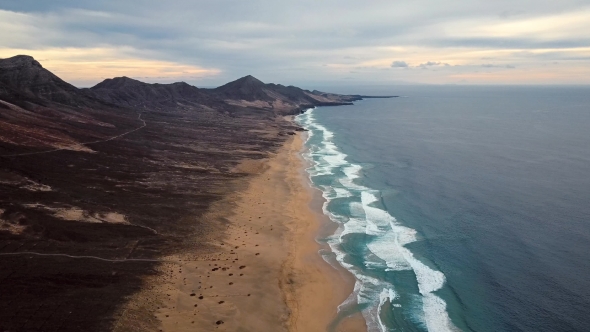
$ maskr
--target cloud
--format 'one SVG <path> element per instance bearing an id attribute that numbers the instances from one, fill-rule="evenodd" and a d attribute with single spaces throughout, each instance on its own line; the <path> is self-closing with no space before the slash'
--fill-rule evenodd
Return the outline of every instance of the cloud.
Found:
<path id="1" fill-rule="evenodd" d="M 143 0 L 141 6 L 128 1 L 65 0 L 53 1 L 22 0 L 5 0 L 0 6 L 0 42 L 3 58 L 19 53 L 40 54 L 62 50 L 74 50 L 63 56 L 76 63 L 85 80 L 89 79 L 86 75 L 101 59 L 92 50 L 110 50 L 113 59 L 137 59 L 137 65 L 168 64 L 216 71 L 214 75 L 193 75 L 193 85 L 217 85 L 247 74 L 252 74 L 266 81 L 303 85 L 319 82 L 338 82 L 356 68 L 365 68 L 354 75 L 357 82 L 374 83 L 392 82 L 391 68 L 409 68 L 396 71 L 396 79 L 412 82 L 437 83 L 457 82 L 455 75 L 482 70 L 481 62 L 515 70 L 499 72 L 492 82 L 513 82 L 509 76 L 526 68 L 525 78 L 545 71 L 545 65 L 558 61 L 550 82 L 590 83 L 590 34 L 590 8 L 580 0 L 545 1 L 531 0 L 459 0 L 442 3 L 436 0 L 396 1 L 373 1 L 370 6 L 355 0 L 328 0 L 319 2 L 310 0 L 279 2 L 268 0 L 165 1 Z M 70 79 L 76 81 L 75 71 L 69 71 Z M 409 70 L 425 68 L 432 70 Z"/>
<path id="2" fill-rule="evenodd" d="M 407 68 L 410 66 L 404 61 L 394 61 L 391 63 L 391 67 L 394 68 Z"/>
<path id="3" fill-rule="evenodd" d="M 523 10 L 515 11 L 504 10 L 498 14 L 499 17 L 503 19 L 507 19 L 512 18 L 512 17 L 526 14 L 526 11 Z"/>
<path id="4" fill-rule="evenodd" d="M 42 61 L 43 66 L 67 81 L 76 83 L 80 86 L 91 86 L 106 78 L 121 76 L 127 76 L 141 79 L 148 82 L 170 82 L 192 80 L 200 78 L 215 77 L 222 72 L 216 68 L 206 68 L 198 66 L 181 64 L 172 62 L 142 58 L 134 55 L 135 50 L 122 48 L 61 48 L 37 50 L 25 50 L 0 48 L 0 58 L 5 58 L 17 54 L 28 54 Z"/>
<path id="5" fill-rule="evenodd" d="M 507 64 L 508 65 L 504 65 L 486 64 L 482 64 L 481 67 L 488 68 L 505 68 L 512 69 L 517 68 L 513 65 Z"/>
<path id="6" fill-rule="evenodd" d="M 427 69 L 430 67 L 442 66 L 446 67 L 450 67 L 450 64 L 447 63 L 437 62 L 428 61 L 428 62 L 418 65 L 418 67 L 423 69 Z"/>

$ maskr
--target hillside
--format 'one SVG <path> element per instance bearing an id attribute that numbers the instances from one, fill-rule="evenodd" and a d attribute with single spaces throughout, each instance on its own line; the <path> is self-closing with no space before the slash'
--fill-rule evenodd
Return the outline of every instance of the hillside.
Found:
<path id="1" fill-rule="evenodd" d="M 135 128 L 142 123 L 137 120 L 138 114 L 134 111 L 105 103 L 89 96 L 79 89 L 67 83 L 41 66 L 41 64 L 29 56 L 16 56 L 11 58 L 0 60 L 0 104 L 4 110 L 0 115 L 0 154 L 31 152 L 41 149 L 67 149 L 72 150 L 87 149 L 79 143 L 104 139 Z"/>
<path id="2" fill-rule="evenodd" d="M 135 108 L 154 107 L 159 108 L 183 106 L 199 106 L 204 107 L 219 106 L 223 103 L 200 89 L 183 82 L 179 82 L 170 84 L 152 84 L 146 83 L 126 77 L 118 77 L 111 79 L 107 79 L 100 83 L 89 89 L 83 89 L 90 95 L 107 102 L 123 106 Z"/>
<path id="3" fill-rule="evenodd" d="M 271 110 L 278 114 L 295 114 L 307 108 L 317 106 L 327 106 L 350 105 L 352 101 L 363 99 L 357 96 L 330 94 L 330 95 L 304 90 L 300 88 L 292 86 L 285 86 L 278 84 L 267 84 L 249 75 L 236 80 L 214 89 L 209 90 L 211 94 L 231 105 L 268 110 Z"/>

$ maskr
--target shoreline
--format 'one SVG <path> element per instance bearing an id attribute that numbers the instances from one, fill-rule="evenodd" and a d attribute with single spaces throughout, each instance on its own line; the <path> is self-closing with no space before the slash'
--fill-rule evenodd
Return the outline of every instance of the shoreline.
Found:
<path id="1" fill-rule="evenodd" d="M 291 246 L 290 264 L 287 269 L 295 278 L 294 282 L 287 285 L 284 290 L 288 298 L 292 298 L 288 303 L 292 313 L 289 319 L 289 331 L 331 331 L 337 329 L 341 331 L 366 331 L 366 325 L 364 319 L 360 313 L 337 320 L 337 308 L 352 293 L 355 282 L 354 276 L 336 263 L 334 266 L 324 260 L 319 251 L 327 250 L 331 252 L 327 244 L 318 242 L 317 239 L 332 234 L 337 226 L 321 211 L 325 200 L 322 196 L 321 191 L 312 186 L 306 169 L 310 164 L 301 156 L 305 149 L 305 139 L 301 136 L 308 135 L 304 132 L 300 132 L 295 137 L 298 147 L 292 154 L 296 155 L 299 181 L 297 191 L 305 192 L 304 199 L 293 202 L 301 211 L 307 210 L 307 216 L 296 225 L 296 229 L 292 231 L 293 239 Z"/>
<path id="2" fill-rule="evenodd" d="M 360 313 L 336 320 L 338 306 L 352 293 L 355 278 L 343 268 L 337 269 L 324 260 L 318 251 L 328 246 L 315 241 L 317 237 L 329 232 L 335 226 L 320 209 L 324 201 L 319 190 L 312 187 L 305 169 L 306 162 L 301 154 L 304 147 L 303 133 L 299 132 L 287 139 L 279 150 L 263 160 L 246 160 L 235 171 L 251 174 L 240 189 L 215 204 L 205 217 L 207 221 L 217 227 L 222 235 L 210 241 L 211 249 L 206 252 L 194 250 L 166 258 L 169 262 L 160 264 L 153 276 L 146 278 L 142 290 L 133 296 L 121 309 L 114 331 L 144 330 L 161 331 L 314 331 L 366 331 L 365 321 Z"/>

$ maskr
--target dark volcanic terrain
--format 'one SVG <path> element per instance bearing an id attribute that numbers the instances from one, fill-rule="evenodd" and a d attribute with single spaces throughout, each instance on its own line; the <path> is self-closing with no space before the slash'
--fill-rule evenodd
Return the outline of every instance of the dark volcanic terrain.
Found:
<path id="1" fill-rule="evenodd" d="M 185 83 L 149 84 L 124 77 L 106 80 L 89 89 L 79 89 L 58 78 L 30 56 L 18 56 L 0 61 L 0 331 L 110 331 L 118 318 L 121 304 L 141 288 L 143 278 L 157 273 L 158 258 L 188 249 L 207 251 L 210 242 L 223 234 L 224 220 L 204 221 L 202 217 L 214 202 L 242 185 L 247 174 L 234 170 L 242 160 L 264 158 L 283 143 L 287 135 L 298 129 L 283 117 L 311 106 L 346 104 L 361 97 L 336 95 L 273 84 L 265 84 L 250 75 L 215 89 L 200 89 Z"/>
<path id="2" fill-rule="evenodd" d="M 274 111 L 277 114 L 295 114 L 305 109 L 316 106 L 326 106 L 349 105 L 354 101 L 362 99 L 362 96 L 357 96 L 328 94 L 318 91 L 308 91 L 292 86 L 285 86 L 278 84 L 266 84 L 257 79 L 249 75 L 234 81 L 226 84 L 217 88 L 209 90 L 211 94 L 231 105 L 261 109 Z"/>

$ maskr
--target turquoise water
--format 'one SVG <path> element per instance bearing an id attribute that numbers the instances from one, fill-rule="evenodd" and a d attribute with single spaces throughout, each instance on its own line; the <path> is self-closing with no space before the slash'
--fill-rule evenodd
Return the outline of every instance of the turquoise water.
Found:
<path id="1" fill-rule="evenodd" d="M 314 164 L 308 171 L 314 184 L 322 190 L 327 202 L 324 206 L 324 211 L 334 221 L 342 225 L 332 237 L 325 239 L 336 256 L 339 263 L 353 273 L 357 280 L 354 292 L 340 309 L 345 312 L 362 311 L 370 331 L 387 330 L 387 316 L 393 313 L 400 317 L 394 320 L 411 322 L 408 326 L 417 325 L 432 331 L 452 331 L 454 327 L 447 314 L 445 302 L 434 293 L 444 285 L 445 278 L 442 273 L 431 267 L 423 259 L 418 259 L 405 245 L 417 241 L 416 230 L 404 226 L 388 213 L 380 203 L 380 192 L 356 183 L 362 167 L 346 160 L 346 156 L 332 143 L 333 133 L 317 122 L 314 116 L 315 110 L 310 110 L 298 118 L 300 123 L 310 131 L 308 143 L 309 151 L 305 156 Z M 390 307 L 400 310 L 381 310 Z M 417 311 L 421 311 L 424 315 L 416 315 Z M 419 306 L 423 310 L 415 310 Z"/>
<path id="2" fill-rule="evenodd" d="M 316 108 L 298 117 L 299 123 L 309 130 L 307 158 L 312 165 L 308 170 L 312 183 L 322 191 L 326 201 L 324 211 L 339 227 L 335 234 L 321 240 L 329 244 L 333 252 L 324 254 L 327 260 L 336 260 L 357 278 L 355 290 L 339 308 L 341 317 L 360 310 L 371 331 L 590 331 L 590 319 L 586 313 L 590 305 L 590 264 L 586 256 L 590 249 L 590 94 L 589 88 L 406 87 L 394 92 L 406 97 L 362 101 L 353 106 Z"/>

